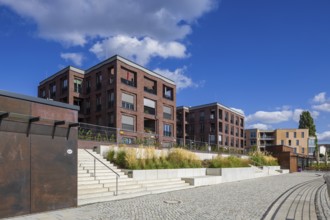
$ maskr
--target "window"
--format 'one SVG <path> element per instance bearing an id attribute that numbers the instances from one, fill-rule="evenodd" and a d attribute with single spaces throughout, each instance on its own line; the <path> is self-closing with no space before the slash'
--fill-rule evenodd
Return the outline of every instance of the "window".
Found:
<path id="1" fill-rule="evenodd" d="M 68 82 L 67 78 L 63 78 L 65 79 L 62 79 L 61 84 L 62 90 L 61 88 L 63 94 L 64 93 L 67 91 L 68 87 Z"/>
<path id="2" fill-rule="evenodd" d="M 243 127 L 244 127 L 244 121 L 241 117 L 240 122 L 240 126 Z"/>
<path id="3" fill-rule="evenodd" d="M 234 144 L 234 138 L 231 138 L 230 146 L 232 146 L 233 148 Z"/>
<path id="4" fill-rule="evenodd" d="M 102 73 L 100 72 L 96 74 L 96 87 L 97 89 L 101 89 L 102 83 Z"/>
<path id="5" fill-rule="evenodd" d="M 301 132 L 301 135 L 303 139 L 304 137 L 304 132 Z"/>
<path id="6" fill-rule="evenodd" d="M 134 117 L 123 115 L 122 116 L 122 128 L 123 130 L 134 131 Z"/>
<path id="7" fill-rule="evenodd" d="M 172 108 L 171 107 L 163 106 L 163 116 L 166 120 L 167 119 L 171 120 L 172 118 Z"/>
<path id="8" fill-rule="evenodd" d="M 101 111 L 102 107 L 101 102 L 101 97 L 102 96 L 98 95 L 96 97 L 96 111 Z"/>
<path id="9" fill-rule="evenodd" d="M 121 76 L 121 81 L 122 83 L 132 87 L 136 87 L 137 86 L 136 83 L 136 73 L 127 69 L 123 67 L 120 68 L 122 69 Z"/>
<path id="10" fill-rule="evenodd" d="M 286 138 L 289 138 L 289 132 L 286 132 Z"/>
<path id="11" fill-rule="evenodd" d="M 203 133 L 204 133 L 204 124 L 202 124 L 204 123 L 200 124 L 200 132 Z"/>
<path id="12" fill-rule="evenodd" d="M 172 126 L 168 124 L 164 124 L 164 132 L 163 130 L 164 136 L 169 137 L 173 136 L 172 135 Z"/>
<path id="13" fill-rule="evenodd" d="M 199 117 L 200 121 L 204 121 L 205 115 L 204 111 L 203 111 L 201 112 L 200 113 L 200 119 Z"/>
<path id="14" fill-rule="evenodd" d="M 239 130 L 240 129 L 236 128 L 236 133 L 235 134 L 238 138 L 239 134 Z"/>
<path id="15" fill-rule="evenodd" d="M 240 137 L 244 137 L 244 130 L 242 129 L 240 129 Z"/>
<path id="16" fill-rule="evenodd" d="M 284 145 L 284 140 L 281 140 L 281 145 Z"/>
<path id="17" fill-rule="evenodd" d="M 109 90 L 107 94 L 108 100 L 108 108 L 109 108 L 113 107 L 115 103 L 114 92 L 113 90 Z"/>
<path id="18" fill-rule="evenodd" d="M 219 122 L 219 132 L 221 132 L 222 134 L 223 130 L 223 126 L 222 122 Z"/>
<path id="19" fill-rule="evenodd" d="M 132 95 L 126 94 L 127 93 L 122 93 L 122 108 L 131 109 L 129 110 L 134 110 L 134 102 L 135 104 L 134 100 L 136 98 Z"/>
<path id="20" fill-rule="evenodd" d="M 219 119 L 223 120 L 222 119 L 223 115 L 223 112 L 220 108 L 219 111 Z"/>
<path id="21" fill-rule="evenodd" d="M 294 153 L 297 153 L 297 148 L 292 149 L 294 150 Z"/>
<path id="22" fill-rule="evenodd" d="M 239 123 L 239 119 L 240 118 L 236 117 L 235 123 L 238 127 Z"/>
<path id="23" fill-rule="evenodd" d="M 81 93 L 82 91 L 82 79 L 74 79 L 74 92 Z"/>
<path id="24" fill-rule="evenodd" d="M 80 107 L 80 111 L 81 111 L 83 107 L 82 103 L 83 105 L 83 100 L 78 98 L 74 98 L 74 105 L 75 105 Z"/>
<path id="25" fill-rule="evenodd" d="M 303 155 L 305 152 L 305 148 L 301 148 Z"/>
<path id="26" fill-rule="evenodd" d="M 232 135 L 234 135 L 234 127 L 232 125 L 230 133 Z"/>
<path id="27" fill-rule="evenodd" d="M 228 123 L 229 118 L 228 114 L 229 116 L 228 112 L 225 112 L 225 121 L 227 121 Z"/>
<path id="28" fill-rule="evenodd" d="M 211 123 L 210 130 L 211 133 L 214 133 L 215 131 L 215 124 L 213 123 Z"/>
<path id="29" fill-rule="evenodd" d="M 229 138 L 227 137 L 225 137 L 225 146 L 228 146 L 229 144 Z"/>
<path id="30" fill-rule="evenodd" d="M 115 78 L 114 77 L 114 67 L 110 67 L 107 69 L 108 75 L 108 77 L 109 81 L 108 81 L 110 85 L 114 83 Z"/>
<path id="31" fill-rule="evenodd" d="M 108 113 L 108 126 L 111 127 L 115 127 L 114 120 L 114 113 L 112 112 L 110 113 Z"/>
<path id="32" fill-rule="evenodd" d="M 152 100 L 145 98 L 144 99 L 144 113 L 154 115 L 156 114 L 155 106 L 156 108 L 156 102 Z"/>
<path id="33" fill-rule="evenodd" d="M 210 118 L 211 120 L 215 119 L 215 110 L 211 110 L 210 114 Z"/>
<path id="34" fill-rule="evenodd" d="M 250 145 L 252 146 L 256 145 L 256 140 L 250 140 Z"/>
<path id="35" fill-rule="evenodd" d="M 296 146 L 299 146 L 299 140 L 296 140 Z"/>
<path id="36" fill-rule="evenodd" d="M 41 92 L 41 96 L 42 98 L 46 98 L 46 93 L 45 89 L 42 89 Z"/>
<path id="37" fill-rule="evenodd" d="M 231 123 L 233 124 L 234 122 L 234 115 L 231 115 L 230 122 Z"/>
<path id="38" fill-rule="evenodd" d="M 256 138 L 256 132 L 255 131 L 251 131 L 250 134 L 250 138 Z"/>
<path id="39" fill-rule="evenodd" d="M 146 77 L 144 77 L 144 91 L 145 91 L 152 94 L 157 94 L 157 85 L 156 81 L 150 79 Z"/>
<path id="40" fill-rule="evenodd" d="M 229 129 L 228 126 L 229 128 L 228 124 L 225 124 L 225 133 L 228 134 L 229 130 Z"/>
<path id="41" fill-rule="evenodd" d="M 297 138 L 297 134 L 298 133 L 294 132 L 294 138 Z"/>
<path id="42" fill-rule="evenodd" d="M 91 89 L 91 83 L 90 78 L 87 78 L 86 81 L 86 94 L 89 94 Z"/>
<path id="43" fill-rule="evenodd" d="M 97 125 L 101 125 L 102 122 L 101 117 L 102 116 L 96 116 L 96 123 Z"/>
<path id="44" fill-rule="evenodd" d="M 90 103 L 90 99 L 86 99 L 85 106 L 86 109 L 85 110 L 86 114 L 90 114 L 90 108 L 91 104 Z"/>
<path id="45" fill-rule="evenodd" d="M 288 141 L 289 146 L 291 146 L 291 140 Z"/>
<path id="46" fill-rule="evenodd" d="M 56 94 L 56 85 L 57 84 L 54 83 L 50 84 L 49 88 L 50 87 L 49 89 L 50 97 L 51 98 L 55 98 Z"/>
<path id="47" fill-rule="evenodd" d="M 222 135 L 219 135 L 218 137 L 218 141 L 221 146 L 223 143 L 222 139 Z"/>
<path id="48" fill-rule="evenodd" d="M 164 85 L 163 88 L 163 97 L 167 99 L 173 100 L 173 88 L 169 87 Z"/>

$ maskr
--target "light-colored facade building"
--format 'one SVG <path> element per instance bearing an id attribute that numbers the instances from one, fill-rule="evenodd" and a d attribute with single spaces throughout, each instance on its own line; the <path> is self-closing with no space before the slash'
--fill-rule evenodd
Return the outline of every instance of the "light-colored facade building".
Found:
<path id="1" fill-rule="evenodd" d="M 293 148 L 293 152 L 300 154 L 308 155 L 308 146 L 309 134 L 308 129 L 282 129 L 270 130 L 250 129 L 246 129 L 245 132 L 245 138 L 246 136 L 245 142 L 246 148 L 251 148 L 254 146 L 263 151 L 267 146 L 282 145 L 287 146 Z"/>

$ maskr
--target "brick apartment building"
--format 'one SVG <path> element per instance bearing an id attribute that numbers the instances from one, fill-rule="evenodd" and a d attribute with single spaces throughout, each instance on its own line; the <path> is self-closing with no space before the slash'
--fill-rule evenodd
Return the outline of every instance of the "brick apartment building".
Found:
<path id="1" fill-rule="evenodd" d="M 304 155 L 308 155 L 308 151 L 309 133 L 308 129 L 282 129 L 270 130 L 250 129 L 245 130 L 246 140 L 246 147 L 249 148 L 256 146 L 261 150 L 265 150 L 269 145 L 269 147 L 277 145 L 282 145 L 287 146 L 293 149 L 293 153 L 301 154 Z"/>
<path id="2" fill-rule="evenodd" d="M 78 121 L 82 122 L 104 126 L 115 127 L 120 129 L 118 137 L 121 136 L 121 140 L 128 143 L 133 142 L 137 139 L 142 139 L 148 137 L 152 134 L 164 147 L 175 141 L 176 129 L 175 123 L 176 113 L 176 86 L 173 81 L 128 60 L 120 56 L 116 55 L 108 59 L 84 71 L 84 70 L 69 66 L 40 82 L 38 89 L 38 97 L 49 99 L 80 106 Z"/>
<path id="3" fill-rule="evenodd" d="M 244 115 L 232 109 L 218 103 L 212 103 L 203 105 L 191 107 L 182 107 L 184 106 L 177 107 L 177 137 L 181 145 L 187 145 L 189 141 L 210 143 L 211 145 L 229 148 L 239 148 L 243 149 L 244 145 Z"/>

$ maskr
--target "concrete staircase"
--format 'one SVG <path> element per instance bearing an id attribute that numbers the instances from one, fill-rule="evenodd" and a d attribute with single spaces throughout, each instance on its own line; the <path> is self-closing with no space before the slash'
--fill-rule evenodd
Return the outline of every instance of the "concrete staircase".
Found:
<path id="1" fill-rule="evenodd" d="M 78 149 L 78 205 L 90 204 L 91 203 L 130 198 L 149 194 L 153 194 L 190 188 L 189 184 L 179 178 L 173 179 L 151 180 L 138 181 L 128 177 L 119 169 L 101 156 L 91 150 L 86 151 L 82 149 Z M 121 176 L 118 179 L 118 195 L 115 197 L 116 187 L 116 174 L 107 167 L 109 167 Z M 97 157 L 96 164 L 96 174 L 94 178 L 94 157 Z M 103 161 L 103 164 L 97 160 Z"/>

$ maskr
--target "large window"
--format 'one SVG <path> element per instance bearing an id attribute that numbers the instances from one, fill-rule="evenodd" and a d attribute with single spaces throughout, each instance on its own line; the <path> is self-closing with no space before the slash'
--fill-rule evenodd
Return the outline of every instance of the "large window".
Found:
<path id="1" fill-rule="evenodd" d="M 110 108 L 114 106 L 115 100 L 114 95 L 114 91 L 113 90 L 109 90 L 107 94 L 108 100 L 108 107 Z"/>
<path id="2" fill-rule="evenodd" d="M 163 88 L 163 97 L 167 99 L 173 100 L 173 88 L 169 87 L 164 85 Z"/>
<path id="3" fill-rule="evenodd" d="M 96 74 L 96 88 L 99 89 L 101 88 L 102 84 L 102 73 L 100 72 Z"/>
<path id="4" fill-rule="evenodd" d="M 81 93 L 82 91 L 82 80 L 80 79 L 74 79 L 74 92 Z"/>
<path id="5" fill-rule="evenodd" d="M 91 82 L 90 77 L 86 79 L 86 94 L 89 94 L 91 90 Z"/>
<path id="6" fill-rule="evenodd" d="M 164 124 L 164 128 L 163 132 L 164 136 L 171 137 L 172 135 L 172 125 L 166 124 Z"/>
<path id="7" fill-rule="evenodd" d="M 64 93 L 67 91 L 68 87 L 68 82 L 67 78 L 63 78 L 61 81 L 61 85 L 62 89 L 61 87 L 61 92 Z"/>
<path id="8" fill-rule="evenodd" d="M 56 94 L 56 85 L 57 84 L 54 83 L 50 84 L 49 89 L 50 98 L 55 98 Z"/>
<path id="9" fill-rule="evenodd" d="M 90 108 L 91 106 L 90 99 L 86 99 L 85 106 L 85 112 L 86 114 L 90 114 Z"/>
<path id="10" fill-rule="evenodd" d="M 96 98 L 96 111 L 101 111 L 102 107 L 101 102 L 101 95 L 97 95 Z"/>
<path id="11" fill-rule="evenodd" d="M 122 115 L 122 129 L 125 130 L 134 131 L 134 117 L 130 116 Z"/>
<path id="12" fill-rule="evenodd" d="M 134 110 L 134 101 L 135 97 L 133 95 L 125 94 L 127 93 L 122 93 L 122 108 L 131 109 L 129 110 Z"/>
<path id="13" fill-rule="evenodd" d="M 144 113 L 154 115 L 156 114 L 155 108 L 156 106 L 156 102 L 152 100 L 145 98 L 144 99 Z"/>
<path id="14" fill-rule="evenodd" d="M 163 106 L 163 117 L 166 119 L 170 119 L 171 121 L 172 117 L 172 108 L 171 107 Z"/>

